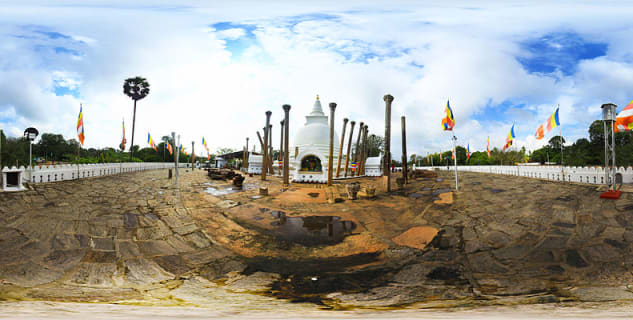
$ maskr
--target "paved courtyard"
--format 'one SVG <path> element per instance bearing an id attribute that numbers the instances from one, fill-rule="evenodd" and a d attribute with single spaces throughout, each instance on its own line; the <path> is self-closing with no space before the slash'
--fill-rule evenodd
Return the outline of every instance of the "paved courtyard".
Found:
<path id="1" fill-rule="evenodd" d="M 453 192 L 453 174 L 445 172 L 420 174 L 403 188 L 388 194 L 378 191 L 375 198 L 366 198 L 363 189 L 380 185 L 380 178 L 362 178 L 337 182 L 332 189 L 319 185 L 294 185 L 283 191 L 278 176 L 263 182 L 257 177 L 246 177 L 244 191 L 230 190 L 230 182 L 210 180 L 204 171 L 181 172 L 180 189 L 168 178 L 166 169 L 107 177 L 36 185 L 24 193 L 0 193 L 0 299 L 123 303 L 147 305 L 238 306 L 247 301 L 250 308 L 278 306 L 299 310 L 318 308 L 383 307 L 439 307 L 560 302 L 633 300 L 633 294 L 628 286 L 632 282 L 633 194 L 625 192 L 621 200 L 601 200 L 595 186 L 553 182 L 528 178 L 461 172 L 460 192 Z M 358 200 L 348 200 L 344 183 L 359 182 L 362 188 Z M 259 186 L 269 187 L 269 196 L 258 197 Z"/>

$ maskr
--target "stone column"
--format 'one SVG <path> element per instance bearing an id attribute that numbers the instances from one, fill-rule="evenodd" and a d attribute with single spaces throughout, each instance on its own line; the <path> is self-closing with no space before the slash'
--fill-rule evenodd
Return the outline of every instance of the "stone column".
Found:
<path id="1" fill-rule="evenodd" d="M 191 157 L 192 169 L 192 173 L 194 169 L 195 154 L 194 143 L 194 141 L 192 141 L 192 142 L 192 150 Z"/>
<path id="2" fill-rule="evenodd" d="M 329 148 L 328 171 L 328 183 L 327 181 L 328 186 L 332 186 L 333 174 L 333 160 L 334 138 L 334 119 L 335 111 L 337 104 L 333 102 L 329 104 L 330 110 L 330 123 L 329 144 Z"/>
<path id="3" fill-rule="evenodd" d="M 280 122 L 280 136 L 279 155 L 278 160 L 281 161 L 283 161 L 284 140 L 284 120 L 283 120 L 281 121 Z"/>
<path id="4" fill-rule="evenodd" d="M 383 168 L 383 174 L 386 178 L 385 184 L 385 191 L 390 193 L 391 189 L 390 187 L 391 175 L 391 156 L 390 149 L 391 127 L 391 105 L 394 97 L 388 94 L 383 97 L 383 99 L 385 102 L 385 130 L 384 145 Z"/>
<path id="5" fill-rule="evenodd" d="M 350 134 L 348 142 L 347 150 L 346 154 L 345 167 L 345 171 L 344 176 L 347 177 L 348 175 L 348 169 L 350 154 L 351 147 L 353 134 L 354 131 L 355 121 L 351 121 L 350 123 L 351 127 L 350 128 Z"/>
<path id="6" fill-rule="evenodd" d="M 360 140 L 364 126 L 364 122 L 360 122 L 359 126 L 359 130 L 355 148 L 354 156 L 353 157 L 355 163 L 356 161 L 356 169 L 353 173 L 352 171 L 352 176 L 358 176 L 359 170 L 359 165 L 360 145 Z"/>
<path id="7" fill-rule="evenodd" d="M 244 165 L 248 173 L 248 163 L 249 149 L 248 147 L 249 139 L 247 136 L 246 141 L 246 147 L 244 157 Z"/>
<path id="8" fill-rule="evenodd" d="M 287 104 L 283 105 L 284 115 L 284 125 L 285 123 L 284 130 L 285 130 L 284 135 L 284 140 L 283 169 L 283 182 L 285 186 L 289 186 L 289 113 L 291 106 Z"/>
<path id="9" fill-rule="evenodd" d="M 348 118 L 344 118 L 343 121 L 344 122 L 342 132 L 341 140 L 338 158 L 337 160 L 336 177 L 338 178 L 340 173 L 340 169 L 343 152 L 344 140 L 345 136 L 346 126 L 348 122 Z"/>
<path id="10" fill-rule="evenodd" d="M 402 151 L 403 165 L 402 172 L 403 180 L 405 184 L 408 183 L 408 167 L 406 145 L 406 121 L 405 116 L 402 116 L 401 119 L 402 141 Z"/>
<path id="11" fill-rule="evenodd" d="M 367 131 L 368 127 L 366 124 L 363 128 L 362 133 L 362 137 L 361 142 L 362 140 L 361 149 L 360 166 L 359 175 L 364 175 L 365 173 L 365 164 L 367 156 Z"/>
<path id="12" fill-rule="evenodd" d="M 268 170 L 270 174 L 270 175 L 274 175 L 273 158 L 273 152 L 274 150 L 272 140 L 272 130 L 273 126 L 271 123 L 268 128 L 269 140 L 268 145 L 269 149 L 268 160 Z"/>
<path id="13" fill-rule="evenodd" d="M 263 151 L 262 162 L 262 171 L 261 180 L 266 180 L 266 176 L 268 167 L 268 143 L 269 137 L 268 139 L 269 134 L 268 130 L 270 121 L 270 119 L 272 112 L 270 111 L 266 111 L 266 125 L 264 128 Z"/>

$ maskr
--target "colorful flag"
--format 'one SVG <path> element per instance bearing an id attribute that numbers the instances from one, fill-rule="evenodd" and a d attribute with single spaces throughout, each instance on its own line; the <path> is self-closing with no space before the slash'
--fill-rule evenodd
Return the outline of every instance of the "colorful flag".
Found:
<path id="1" fill-rule="evenodd" d="M 452 149 L 451 152 L 451 160 L 454 160 L 455 158 L 455 149 Z"/>
<path id="2" fill-rule="evenodd" d="M 356 162 L 352 162 L 351 161 L 350 166 L 352 170 L 356 170 L 356 166 L 357 166 Z"/>
<path id="3" fill-rule="evenodd" d="M 179 152 L 182 153 L 183 151 L 183 145 L 181 144 L 179 148 Z"/>
<path id="4" fill-rule="evenodd" d="M 164 142 L 166 143 L 166 146 L 171 156 L 173 154 L 173 150 L 171 144 L 170 145 L 169 141 Z"/>
<path id="5" fill-rule="evenodd" d="M 210 155 L 209 152 L 207 157 L 209 162 L 210 160 Z"/>
<path id="6" fill-rule="evenodd" d="M 151 137 L 150 133 L 148 133 L 148 143 L 156 152 L 157 150 L 157 148 L 152 138 Z"/>
<path id="7" fill-rule="evenodd" d="M 78 117 L 77 126 L 77 130 L 78 138 L 82 146 L 84 145 L 85 136 L 84 132 L 83 115 L 82 110 L 82 106 L 80 103 L 80 112 Z"/>
<path id="8" fill-rule="evenodd" d="M 491 155 L 490 154 L 490 146 L 489 137 L 488 135 L 487 146 L 487 153 L 489 159 Z"/>
<path id="9" fill-rule="evenodd" d="M 626 107 L 617 114 L 616 120 L 614 124 L 614 131 L 616 132 L 632 130 L 633 128 L 633 101 L 631 101 Z"/>
<path id="10" fill-rule="evenodd" d="M 469 160 L 470 156 L 469 143 L 467 146 L 467 152 L 466 157 L 467 155 L 467 160 Z"/>
<path id="11" fill-rule="evenodd" d="M 442 158 L 442 153 L 440 150 L 440 161 L 441 163 L 443 159 Z"/>
<path id="12" fill-rule="evenodd" d="M 504 151 L 512 145 L 515 138 L 516 137 L 514 131 L 514 123 L 510 130 L 506 139 L 506 143 L 504 147 Z"/>
<path id="13" fill-rule="evenodd" d="M 553 114 L 549 117 L 547 121 L 539 126 L 535 134 L 536 139 L 541 139 L 552 129 L 560 125 L 559 118 L 559 108 L 557 108 Z M 632 120 L 633 122 L 633 117 Z"/>
<path id="14" fill-rule="evenodd" d="M 427 164 L 430 163 L 430 155 L 427 155 Z"/>
<path id="15" fill-rule="evenodd" d="M 121 149 L 124 150 L 125 150 L 126 141 L 125 134 L 125 127 L 124 120 L 123 118 L 122 127 L 122 136 Z"/>
<path id="16" fill-rule="evenodd" d="M 205 139 L 204 140 L 204 136 L 202 139 L 202 143 L 205 148 L 207 151 L 209 150 Z"/>
<path id="17" fill-rule="evenodd" d="M 442 119 L 442 126 L 443 130 L 447 131 L 451 131 L 453 128 L 455 124 L 453 113 L 448 100 L 447 99 L 446 110 L 445 108 L 446 116 L 446 117 Z"/>

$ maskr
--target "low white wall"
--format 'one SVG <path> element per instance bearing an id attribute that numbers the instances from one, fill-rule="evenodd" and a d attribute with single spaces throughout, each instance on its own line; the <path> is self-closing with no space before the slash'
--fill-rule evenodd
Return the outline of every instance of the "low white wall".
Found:
<path id="1" fill-rule="evenodd" d="M 553 166 L 498 166 L 458 166 L 458 171 L 463 171 L 489 173 L 511 175 L 537 178 L 555 181 L 567 181 L 594 184 L 605 184 L 605 169 L 602 167 L 577 167 L 573 166 L 569 167 Z M 633 167 L 618 167 L 615 171 L 622 174 L 624 184 L 633 184 Z M 454 167 L 440 166 L 442 167 L 419 167 L 416 169 L 431 169 L 438 168 L 441 170 L 454 170 Z"/>
<path id="2" fill-rule="evenodd" d="M 96 177 L 131 172 L 160 169 L 174 168 L 174 163 L 141 163 L 136 162 L 132 163 L 118 163 L 90 164 L 72 165 L 68 164 L 45 166 L 34 166 L 32 173 L 32 179 L 30 172 L 27 167 L 24 176 L 25 181 L 33 183 L 43 183 L 70 180 L 74 180 L 80 178 Z M 191 163 L 180 163 L 178 167 L 185 168 L 191 167 Z"/>

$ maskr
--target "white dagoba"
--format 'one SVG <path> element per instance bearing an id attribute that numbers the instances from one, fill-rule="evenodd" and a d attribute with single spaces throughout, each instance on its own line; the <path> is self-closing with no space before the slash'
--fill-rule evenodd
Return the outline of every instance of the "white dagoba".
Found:
<path id="1" fill-rule="evenodd" d="M 318 94 L 310 114 L 306 116 L 306 121 L 304 125 L 297 133 L 294 140 L 295 146 L 290 149 L 291 173 L 293 182 L 327 183 L 328 172 L 329 138 L 329 124 L 328 117 L 323 111 Z M 333 160 L 335 165 L 338 158 L 338 137 L 335 130 L 334 135 L 334 149 Z"/>

